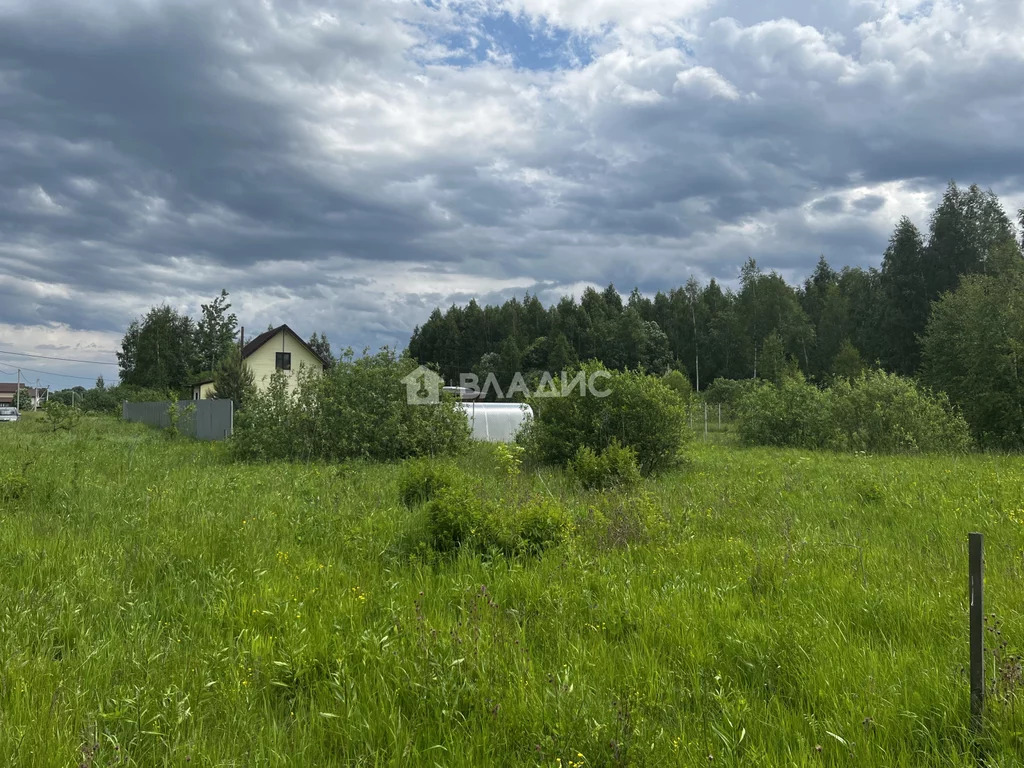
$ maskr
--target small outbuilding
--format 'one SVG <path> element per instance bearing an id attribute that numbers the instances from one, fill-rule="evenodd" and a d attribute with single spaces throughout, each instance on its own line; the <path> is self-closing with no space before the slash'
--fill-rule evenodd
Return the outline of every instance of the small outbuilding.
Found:
<path id="1" fill-rule="evenodd" d="M 534 416 L 532 408 L 524 403 L 497 403 L 468 401 L 459 403 L 458 407 L 466 414 L 470 424 L 473 439 L 490 442 L 513 442 L 517 434 L 524 424 Z"/>

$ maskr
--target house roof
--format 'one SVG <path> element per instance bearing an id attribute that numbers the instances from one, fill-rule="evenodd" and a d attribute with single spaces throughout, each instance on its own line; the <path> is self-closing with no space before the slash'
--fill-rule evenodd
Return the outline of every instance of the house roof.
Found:
<path id="1" fill-rule="evenodd" d="M 0 382 L 0 393 L 16 393 L 18 390 L 18 386 L 17 382 Z M 41 387 L 37 388 L 33 386 L 28 386 L 26 383 L 22 382 L 21 389 L 31 392 L 37 392 L 35 391 L 45 392 L 46 387 Z"/>
<path id="2" fill-rule="evenodd" d="M 242 358 L 244 359 L 250 356 L 279 333 L 283 331 L 292 335 L 304 348 L 321 361 L 325 368 L 330 364 L 313 349 L 296 333 L 286 324 L 282 324 L 263 333 L 255 337 L 242 348 Z"/>

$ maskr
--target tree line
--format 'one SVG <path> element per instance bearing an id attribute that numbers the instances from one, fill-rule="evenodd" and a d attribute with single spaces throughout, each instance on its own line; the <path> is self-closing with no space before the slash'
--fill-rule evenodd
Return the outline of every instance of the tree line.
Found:
<path id="1" fill-rule="evenodd" d="M 109 388 L 100 377 L 93 388 L 76 387 L 52 393 L 51 399 L 89 411 L 115 412 L 123 401 L 190 399 L 192 386 L 199 380 L 214 380 L 217 397 L 234 399 L 237 408 L 253 386 L 252 374 L 242 361 L 238 318 L 231 310 L 228 290 L 223 290 L 211 302 L 201 305 L 199 318 L 194 318 L 167 305 L 154 306 L 143 316 L 131 322 L 124 335 L 117 355 L 120 382 Z M 326 334 L 314 332 L 306 343 L 330 365 L 337 363 Z"/>
<path id="2" fill-rule="evenodd" d="M 210 303 L 201 305 L 200 317 L 195 319 L 166 305 L 154 307 L 143 317 L 132 322 L 124 335 L 118 357 L 121 384 L 138 388 L 186 393 L 197 380 L 205 378 L 215 379 L 225 366 L 237 370 L 241 368 L 239 328 L 237 316 L 230 311 L 229 293 L 223 289 Z M 311 348 L 330 364 L 335 362 L 327 334 L 314 332 L 307 342 Z"/>
<path id="3" fill-rule="evenodd" d="M 494 374 L 503 385 L 517 372 L 559 371 L 594 358 L 610 368 L 684 372 L 698 392 L 717 379 L 763 379 L 777 382 L 788 370 L 823 385 L 870 367 L 917 378 L 946 393 L 963 411 L 981 443 L 1024 446 L 1024 420 L 1017 367 L 1024 365 L 1024 294 L 1020 293 L 1024 256 L 1012 222 L 994 192 L 949 183 L 923 234 L 906 216 L 897 223 L 878 268 L 832 267 L 823 256 L 803 285 L 791 286 L 775 271 L 764 271 L 752 258 L 740 269 L 738 289 L 725 288 L 714 279 L 704 284 L 692 278 L 686 284 L 650 298 L 634 289 L 624 301 L 612 284 L 602 291 L 588 287 L 578 300 L 569 296 L 546 308 L 534 294 L 483 307 L 476 302 L 436 310 L 412 334 L 408 350 L 419 362 L 435 366 L 449 383 L 457 383 L 460 373 Z M 999 426 L 997 414 L 1009 409 L 1020 426 Z M 970 402 L 978 396 L 987 398 L 985 407 Z"/>

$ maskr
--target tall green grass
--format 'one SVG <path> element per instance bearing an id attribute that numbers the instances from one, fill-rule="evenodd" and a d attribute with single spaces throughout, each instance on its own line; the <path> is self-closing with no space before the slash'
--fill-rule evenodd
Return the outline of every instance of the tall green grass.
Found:
<path id="1" fill-rule="evenodd" d="M 86 418 L 70 432 L 50 432 L 40 420 L 0 426 L 0 477 L 23 476 L 22 492 L 0 502 L 0 764 L 20 766 L 154 766 L 485 765 L 974 766 L 980 749 L 993 767 L 1022 764 L 1024 718 L 1008 665 L 989 704 L 986 730 L 975 740 L 968 734 L 966 536 L 971 529 L 987 533 L 987 604 L 1011 653 L 1024 645 L 1024 466 L 1019 458 L 989 456 L 886 458 L 694 444 L 684 467 L 641 485 L 662 521 L 646 531 L 592 536 L 593 509 L 614 515 L 616 498 L 579 491 L 557 470 L 510 477 L 485 445 L 460 461 L 484 492 L 503 499 L 511 486 L 554 497 L 578 519 L 574 539 L 537 557 L 502 558 L 466 554 L 433 562 L 408 555 L 418 516 L 402 504 L 396 487 L 401 465 L 249 465 L 229 462 L 224 446 L 176 440 L 110 419 Z"/>

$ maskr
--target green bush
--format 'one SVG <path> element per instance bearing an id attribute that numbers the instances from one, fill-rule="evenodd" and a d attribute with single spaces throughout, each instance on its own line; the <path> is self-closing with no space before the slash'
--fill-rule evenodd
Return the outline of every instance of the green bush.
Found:
<path id="1" fill-rule="evenodd" d="M 888 453 L 949 451 L 966 451 L 972 443 L 966 423 L 950 405 L 947 398 L 919 387 L 913 380 L 879 371 L 871 371 L 850 381 L 840 380 L 825 391 L 797 379 L 784 379 L 780 385 L 763 385 L 749 392 L 740 400 L 738 429 L 741 440 L 748 445 L 780 446 Z"/>
<path id="2" fill-rule="evenodd" d="M 77 387 L 72 390 L 61 390 L 52 392 L 45 407 L 48 409 L 56 403 L 69 407 L 73 406 L 84 413 L 104 413 L 114 415 L 120 415 L 123 401 L 136 402 L 152 402 L 168 400 L 168 392 L 161 390 L 153 390 L 122 384 L 111 387 L 99 387 L 88 389 Z M 175 393 L 171 399 L 191 399 L 191 392 Z"/>
<path id="3" fill-rule="evenodd" d="M 442 487 L 425 506 L 428 544 L 431 548 L 440 553 L 450 553 L 470 544 L 475 548 L 487 548 L 497 543 L 494 531 L 490 524 L 492 516 L 485 508 L 482 500 L 467 486 Z"/>
<path id="4" fill-rule="evenodd" d="M 635 485 L 640 479 L 640 473 L 637 465 L 635 452 L 630 448 L 621 446 L 616 439 L 599 454 L 587 446 L 581 446 L 568 466 L 568 471 L 583 488 L 604 490 Z"/>
<path id="5" fill-rule="evenodd" d="M 969 427 L 961 415 L 952 408 L 945 394 L 936 394 L 918 386 L 913 380 L 880 371 L 873 371 L 848 381 L 839 381 L 830 390 L 832 402 L 831 412 L 838 434 L 836 445 L 839 449 L 880 453 L 933 452 L 964 452 L 972 446 Z"/>
<path id="6" fill-rule="evenodd" d="M 719 405 L 736 406 L 745 395 L 759 386 L 759 381 L 752 379 L 737 380 L 722 378 L 716 378 L 702 393 L 705 400 L 708 404 Z"/>
<path id="7" fill-rule="evenodd" d="M 404 466 L 398 481 L 399 496 L 405 506 L 411 508 L 431 500 L 442 490 L 466 482 L 455 466 L 427 458 L 409 460 Z"/>
<path id="8" fill-rule="evenodd" d="M 303 458 L 316 458 L 315 446 L 311 438 L 316 434 L 315 409 L 303 407 L 284 375 L 274 373 L 266 389 L 252 396 L 247 403 L 245 410 L 236 414 L 231 446 L 236 456 L 243 459 L 264 461 Z M 303 381 L 299 387 L 305 391 L 311 390 L 317 385 Z M 304 372 L 300 372 L 300 380 L 305 378 Z"/>
<path id="9" fill-rule="evenodd" d="M 77 425 L 81 417 L 81 412 L 58 401 L 54 401 L 46 405 L 44 412 L 45 419 L 50 424 L 52 431 L 65 430 L 71 430 Z"/>
<path id="10" fill-rule="evenodd" d="M 750 389 L 741 396 L 737 405 L 738 433 L 743 444 L 767 446 L 788 446 L 806 448 L 828 448 L 836 442 L 838 434 L 830 414 L 831 401 L 827 393 L 812 385 L 798 379 L 784 378 L 779 385 L 762 384 Z"/>
<path id="11" fill-rule="evenodd" d="M 530 554 L 538 554 L 545 549 L 562 543 L 570 536 L 573 526 L 570 517 L 558 502 L 550 498 L 541 498 L 528 501 L 513 514 L 511 530 L 506 539 L 505 549 L 514 553 L 523 552 Z"/>
<path id="12" fill-rule="evenodd" d="M 470 443 L 469 423 L 453 397 L 444 392 L 437 405 L 413 405 L 408 403 L 403 378 L 417 367 L 416 361 L 385 351 L 355 359 L 349 354 L 328 372 L 300 371 L 294 390 L 283 376 L 275 374 L 266 390 L 251 396 L 237 419 L 233 444 L 236 457 L 254 460 L 320 460 L 337 461 L 355 458 L 388 461 L 420 456 L 450 455 L 463 451 Z"/>
<path id="13" fill-rule="evenodd" d="M 689 408 L 694 393 L 692 384 L 687 374 L 678 370 L 671 370 L 662 377 L 665 384 L 671 389 L 676 392 L 682 402 Z"/>
<path id="14" fill-rule="evenodd" d="M 520 445 L 499 443 L 495 448 L 495 455 L 499 465 L 504 473 L 508 477 L 516 477 L 520 474 L 522 465 L 522 455 L 525 449 Z"/>
<path id="15" fill-rule="evenodd" d="M 668 387 L 661 378 L 636 371 L 609 371 L 599 363 L 593 362 L 582 366 L 580 373 L 586 381 L 594 377 L 595 389 L 608 393 L 598 397 L 587 388 L 582 395 L 578 386 L 559 392 L 559 396 L 533 398 L 530 403 L 536 416 L 520 431 L 518 439 L 525 447 L 530 458 L 537 462 L 567 466 L 582 446 L 600 454 L 615 441 L 633 451 L 641 474 L 648 475 L 673 465 L 678 460 L 683 444 L 693 436 L 686 426 L 686 409 L 678 394 Z"/>
<path id="16" fill-rule="evenodd" d="M 510 556 L 539 554 L 547 548 L 563 543 L 572 531 L 571 518 L 554 499 L 530 499 L 518 504 L 501 503 L 482 499 L 467 485 L 461 483 L 439 489 L 425 507 L 425 538 L 428 548 L 440 554 L 451 554 L 463 549 L 482 554 L 501 553 Z"/>

